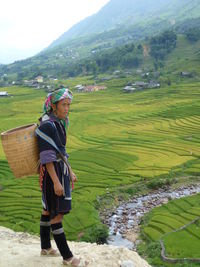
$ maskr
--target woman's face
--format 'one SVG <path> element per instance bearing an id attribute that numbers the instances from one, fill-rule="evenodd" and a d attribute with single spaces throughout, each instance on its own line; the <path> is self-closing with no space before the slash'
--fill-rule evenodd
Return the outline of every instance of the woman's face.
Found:
<path id="1" fill-rule="evenodd" d="M 54 104 L 52 105 L 53 111 L 58 118 L 61 119 L 65 119 L 69 111 L 70 106 L 70 102 L 69 99 L 62 99 L 64 100 L 60 100 L 57 104 L 58 105 Z"/>

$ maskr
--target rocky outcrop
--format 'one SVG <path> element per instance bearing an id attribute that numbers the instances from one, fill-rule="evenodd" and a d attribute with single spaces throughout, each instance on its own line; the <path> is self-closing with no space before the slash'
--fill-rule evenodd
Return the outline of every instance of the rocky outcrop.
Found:
<path id="1" fill-rule="evenodd" d="M 51 267 L 62 266 L 62 259 L 60 256 L 56 257 L 45 257 L 40 256 L 40 241 L 39 237 L 30 235 L 29 233 L 15 232 L 7 228 L 0 226 L 0 252 L 1 258 L 0 263 L 0 267 L 44 267 Z M 74 254 L 75 255 L 89 261 L 88 267 L 150 267 L 150 265 L 137 254 L 137 253 L 126 248 L 113 246 L 104 244 L 105 245 L 98 245 L 94 243 L 78 242 L 68 242 L 71 249 Z M 52 245 L 54 248 L 56 247 L 54 241 L 52 241 Z"/>

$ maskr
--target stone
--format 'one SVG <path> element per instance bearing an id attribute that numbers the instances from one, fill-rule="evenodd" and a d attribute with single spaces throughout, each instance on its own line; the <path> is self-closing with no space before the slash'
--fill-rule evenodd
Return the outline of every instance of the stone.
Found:
<path id="1" fill-rule="evenodd" d="M 123 261 L 120 266 L 121 267 L 135 267 L 134 263 L 132 262 L 134 261 L 128 260 L 124 261 Z"/>

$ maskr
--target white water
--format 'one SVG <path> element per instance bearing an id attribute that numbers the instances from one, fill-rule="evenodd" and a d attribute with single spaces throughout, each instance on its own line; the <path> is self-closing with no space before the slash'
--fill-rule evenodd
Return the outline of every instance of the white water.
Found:
<path id="1" fill-rule="evenodd" d="M 143 215 L 148 212 L 153 208 L 162 204 L 168 202 L 169 199 L 177 199 L 195 194 L 200 193 L 200 184 L 192 185 L 188 187 L 184 186 L 173 191 L 169 190 L 170 191 L 159 190 L 155 193 L 151 193 L 147 195 L 138 197 L 126 203 L 119 206 L 114 213 L 114 215 L 109 218 L 109 236 L 107 242 L 112 245 L 118 246 L 122 246 L 126 247 L 130 249 L 134 249 L 136 244 L 124 238 L 123 236 L 127 231 L 131 229 L 134 231 L 134 228 L 138 228 L 140 222 Z"/>

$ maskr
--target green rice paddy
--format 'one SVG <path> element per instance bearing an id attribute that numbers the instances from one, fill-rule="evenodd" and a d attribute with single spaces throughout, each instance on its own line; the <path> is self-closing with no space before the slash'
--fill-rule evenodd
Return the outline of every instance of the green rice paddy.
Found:
<path id="1" fill-rule="evenodd" d="M 169 258 L 183 259 L 186 258 L 185 263 L 181 263 L 171 264 L 163 262 L 160 257 L 160 251 L 151 256 L 150 263 L 154 266 L 199 266 L 200 263 L 193 263 L 190 261 L 193 257 L 199 259 L 200 257 L 199 246 L 200 248 L 200 194 L 196 195 L 182 198 L 177 200 L 173 200 L 168 203 L 161 206 L 153 209 L 146 217 L 146 222 L 142 226 L 142 234 L 147 242 L 148 244 L 153 243 L 160 247 L 158 242 L 162 240 L 165 247 L 165 255 Z M 146 243 L 146 249 L 148 245 Z"/>
<path id="2" fill-rule="evenodd" d="M 142 91 L 131 94 L 123 93 L 121 89 L 126 83 L 128 79 L 116 79 L 106 83 L 108 90 L 91 93 L 75 93 L 70 113 L 70 126 L 68 132 L 67 150 L 69 156 L 70 163 L 79 180 L 75 185 L 75 189 L 73 193 L 72 211 L 69 215 L 65 216 L 64 225 L 68 239 L 77 240 L 80 233 L 83 233 L 93 226 L 100 223 L 98 213 L 94 206 L 94 202 L 98 196 L 104 196 L 108 191 L 112 192 L 121 186 L 133 184 L 139 181 L 147 182 L 153 178 L 166 177 L 197 176 L 199 172 L 200 158 L 200 83 L 184 84 L 174 84 L 169 87 Z M 0 224 L 18 231 L 25 231 L 39 234 L 39 221 L 41 210 L 41 195 L 37 176 L 21 179 L 14 178 L 10 170 L 1 146 L 0 147 L 0 183 L 1 187 L 0 198 Z M 43 103 L 46 93 L 41 90 L 34 90 L 29 88 L 9 87 L 4 89 L 14 96 L 0 99 L 0 132 L 22 125 L 37 122 L 37 118 L 41 115 Z M 144 230 L 145 235 L 154 242 L 159 240 L 164 233 L 169 232 L 192 220 L 196 216 L 200 216 L 200 210 L 199 206 L 200 198 L 198 194 L 195 198 L 191 197 L 188 201 L 183 200 L 175 201 L 156 210 Z M 197 256 L 199 250 L 191 250 L 189 254 L 184 254 L 187 250 L 187 242 L 171 246 L 173 238 L 177 240 L 182 235 L 186 241 L 189 237 L 194 238 L 187 230 L 166 236 L 164 240 L 167 252 L 172 256 Z M 78 83 L 83 83 L 80 78 L 66 81 L 71 88 Z M 176 249 L 179 245 L 180 249 Z"/>

